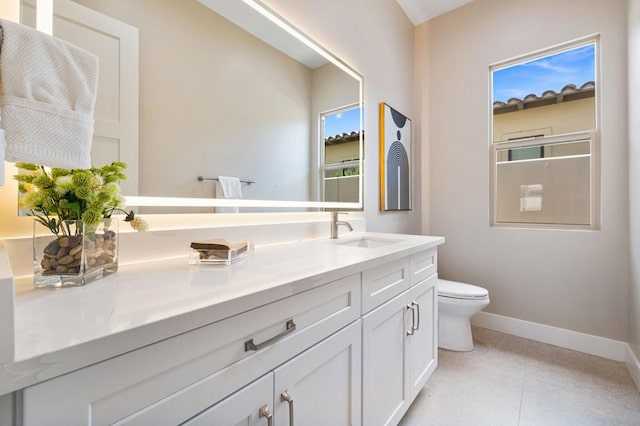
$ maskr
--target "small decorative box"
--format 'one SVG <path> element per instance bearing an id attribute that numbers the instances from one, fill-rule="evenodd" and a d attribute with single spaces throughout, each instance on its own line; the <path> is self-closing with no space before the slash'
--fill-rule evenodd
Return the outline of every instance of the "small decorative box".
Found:
<path id="1" fill-rule="evenodd" d="M 242 258 L 246 257 L 249 253 L 253 251 L 253 244 L 250 242 L 242 242 L 232 243 L 222 239 L 214 239 L 214 240 L 199 242 L 192 242 L 190 246 L 189 257 L 189 264 L 220 264 L 229 265 L 233 262 Z"/>

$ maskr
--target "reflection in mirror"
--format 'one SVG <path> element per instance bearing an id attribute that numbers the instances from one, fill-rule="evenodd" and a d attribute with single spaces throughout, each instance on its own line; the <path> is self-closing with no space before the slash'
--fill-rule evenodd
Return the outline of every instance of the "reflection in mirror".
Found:
<path id="1" fill-rule="evenodd" d="M 360 144 L 363 135 L 360 131 L 359 119 L 361 110 L 357 104 L 349 107 L 324 113 L 321 114 L 321 138 L 324 142 L 322 165 L 323 171 L 323 192 L 325 201 L 342 202 L 355 202 L 358 198 L 360 171 Z"/>
<path id="2" fill-rule="evenodd" d="M 265 205 L 268 200 L 288 206 L 294 201 L 321 208 L 323 201 L 347 202 L 346 208 L 362 208 L 360 168 L 362 155 L 362 79 L 358 74 L 294 29 L 275 23 L 282 22 L 274 13 L 267 18 L 256 10 L 272 13 L 257 1 L 197 0 L 54 0 L 54 34 L 99 55 L 101 63 L 93 157 L 95 166 L 117 160 L 128 162 L 132 179 L 122 184 L 125 194 L 156 197 L 195 198 L 218 205 L 215 180 L 197 180 L 198 176 L 209 178 L 229 176 L 256 183 L 241 185 L 243 211 L 257 211 L 252 205 Z M 340 109 L 352 105 L 356 112 L 357 155 L 353 156 L 358 172 L 355 188 L 348 197 L 325 198 L 325 182 L 323 178 L 324 144 L 319 127 L 321 113 Z M 28 21 L 29 8 L 24 6 L 23 21 Z M 187 211 L 211 212 L 211 208 Z M 220 204 L 234 203 L 230 200 L 220 200 Z"/>
<path id="3" fill-rule="evenodd" d="M 494 223 L 511 224 L 537 224 L 590 226 L 594 224 L 596 185 L 594 138 L 596 128 L 596 40 L 591 39 L 562 49 L 557 49 L 492 68 L 492 96 L 493 195 Z"/>

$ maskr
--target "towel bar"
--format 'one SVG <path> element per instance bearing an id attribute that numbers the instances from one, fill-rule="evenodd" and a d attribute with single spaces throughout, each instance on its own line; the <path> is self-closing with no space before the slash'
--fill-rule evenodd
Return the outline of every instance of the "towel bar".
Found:
<path id="1" fill-rule="evenodd" d="M 213 180 L 217 181 L 219 179 L 216 177 L 212 177 L 214 178 L 199 176 L 198 175 L 197 180 L 201 182 L 207 180 Z M 245 183 L 248 185 L 250 185 L 255 183 L 255 181 L 251 180 L 242 180 L 241 178 L 240 182 Z"/>

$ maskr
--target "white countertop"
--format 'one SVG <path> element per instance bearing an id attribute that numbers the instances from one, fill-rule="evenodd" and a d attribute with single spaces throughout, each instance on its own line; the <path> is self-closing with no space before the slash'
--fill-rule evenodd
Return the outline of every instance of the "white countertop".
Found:
<path id="1" fill-rule="evenodd" d="M 321 285 L 363 270 L 443 243 L 444 239 L 440 237 L 364 233 L 337 240 L 323 239 L 259 247 L 249 256 L 228 266 L 188 265 L 186 257 L 175 258 L 122 266 L 117 273 L 82 287 L 53 290 L 39 290 L 17 295 L 15 302 L 15 362 L 0 366 L 0 395 L 28 386 L 167 338 Z M 376 248 L 353 247 L 343 244 L 363 236 L 396 241 Z"/>

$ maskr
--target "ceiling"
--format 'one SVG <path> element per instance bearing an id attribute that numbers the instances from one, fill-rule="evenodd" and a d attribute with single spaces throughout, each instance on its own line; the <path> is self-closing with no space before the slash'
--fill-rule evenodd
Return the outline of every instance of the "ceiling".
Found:
<path id="1" fill-rule="evenodd" d="M 429 20 L 461 6 L 471 2 L 472 0 L 397 0 L 397 1 L 414 25 L 418 25 Z"/>

